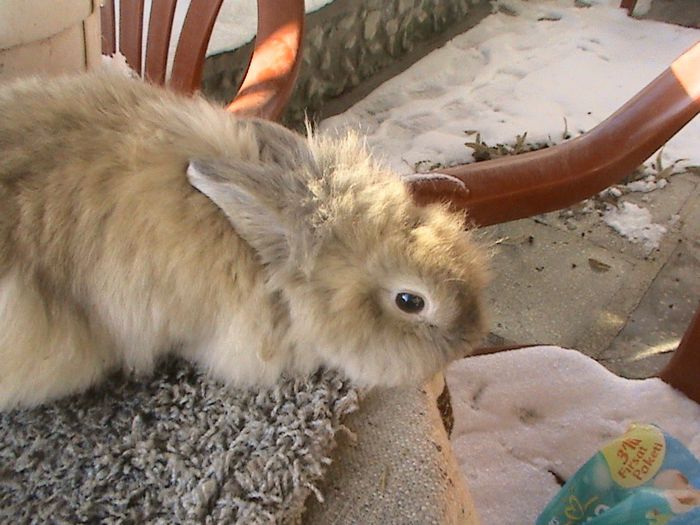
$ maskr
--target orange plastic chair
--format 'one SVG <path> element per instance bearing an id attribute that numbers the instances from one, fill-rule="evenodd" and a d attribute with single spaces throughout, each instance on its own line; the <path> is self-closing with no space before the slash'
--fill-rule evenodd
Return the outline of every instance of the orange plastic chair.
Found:
<path id="1" fill-rule="evenodd" d="M 272 120 L 279 119 L 290 98 L 299 71 L 304 27 L 304 0 L 258 0 L 258 28 L 254 49 L 242 84 L 236 96 L 226 109 L 239 115 L 260 117 Z M 170 39 L 177 0 L 158 0 L 152 2 L 146 42 L 145 63 L 142 63 L 144 0 L 121 0 L 119 22 L 119 50 L 124 55 L 129 66 L 149 81 L 161 85 L 165 84 Z M 175 51 L 171 76 L 167 81 L 169 87 L 181 92 L 192 93 L 200 88 L 206 50 L 214 24 L 223 0 L 191 0 Z M 102 40 L 102 54 L 115 55 L 117 39 L 114 0 L 105 0 L 101 10 Z"/>

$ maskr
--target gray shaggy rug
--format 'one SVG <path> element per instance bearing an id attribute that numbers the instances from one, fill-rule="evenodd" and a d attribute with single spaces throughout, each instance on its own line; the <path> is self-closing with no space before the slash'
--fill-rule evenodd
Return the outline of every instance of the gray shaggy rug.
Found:
<path id="1" fill-rule="evenodd" d="M 227 389 L 180 360 L 164 363 L 153 377 L 137 380 L 116 376 L 95 390 L 38 408 L 0 414 L 0 523 L 293 523 L 299 521 L 307 495 L 319 492 L 314 485 L 324 473 L 343 416 L 357 409 L 357 392 L 335 374 L 321 371 L 308 380 L 285 381 L 269 391 L 255 392 Z"/>

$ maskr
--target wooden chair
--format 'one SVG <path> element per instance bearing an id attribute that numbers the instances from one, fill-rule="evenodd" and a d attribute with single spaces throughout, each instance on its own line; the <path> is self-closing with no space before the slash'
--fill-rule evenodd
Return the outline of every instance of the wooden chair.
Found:
<path id="1" fill-rule="evenodd" d="M 102 54 L 114 56 L 119 40 L 119 50 L 125 57 L 129 66 L 149 81 L 186 93 L 191 93 L 199 89 L 208 42 L 223 0 L 191 0 L 176 47 L 170 79 L 166 79 L 168 56 L 174 16 L 177 0 L 153 0 L 145 45 L 145 60 L 142 64 L 144 0 L 121 0 L 117 39 L 114 0 L 105 0 L 101 10 L 102 38 Z M 304 27 L 304 0 L 258 0 L 258 29 L 254 48 L 244 80 L 236 96 L 226 109 L 236 114 L 278 120 L 289 100 L 296 80 L 301 59 L 301 50 Z"/>

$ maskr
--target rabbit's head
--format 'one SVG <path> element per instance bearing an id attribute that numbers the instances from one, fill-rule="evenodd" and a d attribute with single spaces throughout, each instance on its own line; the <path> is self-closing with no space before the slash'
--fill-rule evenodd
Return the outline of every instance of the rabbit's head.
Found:
<path id="1" fill-rule="evenodd" d="M 403 181 L 374 162 L 356 138 L 330 139 L 315 137 L 303 138 L 273 124 L 251 120 L 259 153 L 254 161 L 200 159 L 191 162 L 188 172 L 191 183 L 212 199 L 226 213 L 239 234 L 253 247 L 266 270 L 268 287 L 278 295 L 287 313 L 288 330 L 298 359 L 310 358 L 342 371 L 359 384 L 391 386 L 425 380 L 454 359 L 468 355 L 484 334 L 485 322 L 481 295 L 486 283 L 485 251 L 465 228 L 464 215 L 450 212 L 443 205 L 415 206 Z"/>

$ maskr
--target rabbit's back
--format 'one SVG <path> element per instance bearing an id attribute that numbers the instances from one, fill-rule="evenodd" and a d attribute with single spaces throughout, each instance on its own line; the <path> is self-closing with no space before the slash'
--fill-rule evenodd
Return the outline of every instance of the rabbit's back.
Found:
<path id="1" fill-rule="evenodd" d="M 0 262 L 5 268 L 19 266 L 26 274 L 39 274 L 51 290 L 62 293 L 86 291 L 86 283 L 78 284 L 75 279 L 99 281 L 98 275 L 126 273 L 124 280 L 156 285 L 162 276 L 175 297 L 179 280 L 187 280 L 177 270 L 198 267 L 213 273 L 230 271 L 233 262 L 250 254 L 219 210 L 189 184 L 184 174 L 189 156 L 218 154 L 217 149 L 245 149 L 247 136 L 241 132 L 240 142 L 197 135 L 197 119 L 205 112 L 209 128 L 229 127 L 217 110 L 200 100 L 180 98 L 137 81 L 111 75 L 91 75 L 54 81 L 31 80 L 0 90 L 0 197 L 1 201 Z"/>
<path id="2" fill-rule="evenodd" d="M 181 97 L 131 79 L 101 74 L 53 80 L 33 79 L 0 88 L 0 230 L 0 279 L 5 278 L 4 290 L 14 290 L 15 279 L 26 285 L 22 304 L 45 304 L 48 311 L 72 312 L 70 323 L 82 326 L 73 332 L 103 333 L 124 356 L 120 360 L 131 369 L 149 369 L 159 353 L 196 342 L 216 330 L 220 312 L 235 313 L 249 299 L 266 302 L 260 287 L 260 268 L 249 246 L 240 239 L 222 212 L 188 183 L 185 172 L 189 157 L 228 155 L 238 158 L 252 155 L 257 146 L 251 130 L 218 108 L 198 98 Z M 0 324 L 17 322 L 18 309 L 5 308 L 0 313 Z M 0 340 L 0 353 L 5 352 L 18 341 Z M 45 345 L 51 345 L 51 328 L 47 328 Z M 55 323 L 69 323 L 54 315 Z"/>

